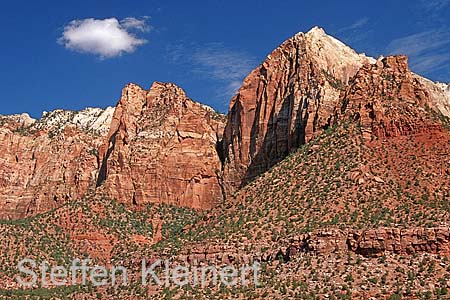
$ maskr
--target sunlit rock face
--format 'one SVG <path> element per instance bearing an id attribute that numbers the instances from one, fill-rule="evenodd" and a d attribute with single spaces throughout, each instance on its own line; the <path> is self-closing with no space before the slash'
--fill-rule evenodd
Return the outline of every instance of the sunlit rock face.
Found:
<path id="1" fill-rule="evenodd" d="M 231 101 L 224 137 L 224 155 L 226 162 L 224 173 L 226 185 L 232 191 L 280 161 L 292 151 L 311 140 L 314 136 L 329 126 L 335 108 L 338 103 L 341 92 L 363 64 L 376 61 L 356 52 L 339 41 L 328 35 L 321 29 L 316 27 L 307 33 L 299 33 L 286 41 L 271 53 L 261 65 L 251 72 L 236 95 Z"/>
<path id="2" fill-rule="evenodd" d="M 216 148 L 224 127 L 224 117 L 210 108 L 189 99 L 182 89 L 173 84 L 155 82 L 148 91 L 131 84 L 124 88 L 121 99 L 116 108 L 106 142 L 99 150 L 101 165 L 97 184 L 106 194 L 123 202 L 136 204 L 151 203 L 164 203 L 201 209 L 210 208 L 223 198 L 220 183 L 220 174 L 221 164 Z"/>
<path id="3" fill-rule="evenodd" d="M 307 143 L 328 128 L 340 122 L 351 120 L 359 122 L 366 137 L 376 136 L 381 138 L 441 130 L 439 122 L 430 121 L 430 112 L 438 113 L 435 117 L 450 116 L 450 85 L 435 83 L 411 72 L 405 56 L 374 59 L 358 53 L 316 27 L 306 33 L 299 33 L 284 42 L 269 55 L 264 62 L 246 77 L 242 86 L 231 100 L 228 116 L 216 113 L 213 109 L 191 100 L 182 89 L 173 84 L 155 82 L 148 91 L 132 83 L 126 86 L 117 105 L 106 109 L 88 108 L 81 111 L 56 110 L 44 113 L 38 121 L 25 114 L 0 117 L 0 219 L 15 219 L 47 211 L 69 201 L 95 193 L 108 196 L 128 204 L 164 203 L 201 209 L 209 209 L 282 160 L 300 146 Z"/>
<path id="4" fill-rule="evenodd" d="M 0 117 L 0 150 L 2 154 L 0 160 L 0 219 L 14 219 L 21 218 L 52 209 L 58 207 L 67 201 L 78 199 L 85 196 L 89 189 L 94 187 L 99 167 L 97 153 L 106 133 L 104 128 L 109 128 L 114 108 L 105 109 L 88 109 L 78 112 L 59 110 L 47 113 L 39 120 L 34 120 L 25 114 L 5 117 Z"/>

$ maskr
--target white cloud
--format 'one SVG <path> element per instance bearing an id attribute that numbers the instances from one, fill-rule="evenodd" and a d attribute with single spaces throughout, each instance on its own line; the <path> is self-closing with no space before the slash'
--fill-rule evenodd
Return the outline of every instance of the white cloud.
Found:
<path id="1" fill-rule="evenodd" d="M 120 24 L 126 29 L 135 29 L 143 32 L 147 32 L 150 31 L 151 27 L 147 24 L 147 19 L 150 18 L 146 16 L 141 19 L 139 19 L 132 17 L 128 17 L 120 21 Z"/>
<path id="2" fill-rule="evenodd" d="M 137 47 L 145 44 L 147 40 L 139 38 L 132 33 L 132 29 L 144 32 L 150 30 L 146 23 L 146 19 L 141 20 L 130 17 L 120 21 L 115 18 L 101 19 L 95 19 L 91 18 L 71 21 L 64 29 L 62 36 L 58 39 L 58 43 L 62 44 L 67 49 L 73 50 L 78 52 L 94 54 L 99 56 L 103 59 L 119 56 L 125 53 L 131 53 L 135 51 Z"/>
<path id="3" fill-rule="evenodd" d="M 337 33 L 345 32 L 350 31 L 354 31 L 362 28 L 369 24 L 370 19 L 367 16 L 356 21 L 352 24 L 348 26 L 342 28 L 337 31 Z"/>
<path id="4" fill-rule="evenodd" d="M 410 58 L 411 64 L 411 68 L 418 73 L 430 73 L 448 67 L 450 63 L 450 30 L 446 29 L 442 29 L 438 30 L 431 30 L 418 33 L 407 36 L 394 40 L 388 45 L 387 50 L 388 54 L 407 54 Z"/>

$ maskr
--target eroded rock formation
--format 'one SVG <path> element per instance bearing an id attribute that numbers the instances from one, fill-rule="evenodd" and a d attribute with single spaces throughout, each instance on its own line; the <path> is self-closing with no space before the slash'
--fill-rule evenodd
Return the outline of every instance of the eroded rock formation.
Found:
<path id="1" fill-rule="evenodd" d="M 354 51 L 337 40 L 329 36 L 321 28 L 315 28 L 307 33 L 299 33 L 285 42 L 271 53 L 261 65 L 249 74 L 238 93 L 231 101 L 227 124 L 224 135 L 225 179 L 230 190 L 235 190 L 242 184 L 260 174 L 281 160 L 294 150 L 328 127 L 335 107 L 338 103 L 341 92 L 363 64 L 374 62 L 374 60 Z"/>
<path id="2" fill-rule="evenodd" d="M 337 114 L 346 116 L 340 118 L 359 122 L 368 139 L 373 135 L 380 137 L 391 137 L 429 131 L 435 129 L 439 130 L 442 126 L 439 121 L 433 122 L 430 117 L 428 109 L 432 109 L 436 105 L 432 99 L 432 94 L 409 69 L 407 56 L 392 56 L 380 59 L 374 64 L 367 64 L 362 67 L 351 81 L 346 91 L 341 94 L 341 105 L 337 109 Z"/>
<path id="3" fill-rule="evenodd" d="M 137 204 L 150 203 L 165 203 L 196 208 L 210 208 L 223 198 L 219 179 L 221 164 L 215 149 L 224 127 L 223 117 L 210 108 L 195 102 L 188 98 L 183 90 L 172 84 L 166 84 L 155 82 L 147 92 L 136 85 L 129 85 L 123 90 L 122 97 L 117 106 L 106 142 L 100 149 L 99 154 L 102 162 L 97 184 L 110 196 L 125 202 Z"/>
<path id="4" fill-rule="evenodd" d="M 3 124 L 0 128 L 0 150 L 2 154 L 0 160 L 0 219 L 16 219 L 42 212 L 61 206 L 65 201 L 82 198 L 94 184 L 98 167 L 97 151 L 103 140 L 100 129 L 108 123 L 112 115 L 112 111 L 95 110 L 94 114 L 82 119 L 78 113 L 58 111 L 43 117 L 39 122 L 26 116 L 18 116 L 6 117 L 2 119 Z M 82 120 L 96 125 L 89 128 L 84 128 Z M 80 122 L 78 127 L 72 121 L 78 116 Z"/>
<path id="5" fill-rule="evenodd" d="M 221 136 L 224 126 L 224 117 L 208 107 L 190 100 L 183 90 L 172 84 L 155 83 L 148 92 L 131 83 L 123 91 L 123 95 L 116 108 L 98 109 L 89 108 L 79 112 L 59 110 L 47 113 L 39 120 L 34 120 L 26 114 L 0 117 L 0 150 L 2 154 L 0 161 L 0 219 L 16 219 L 47 211 L 60 206 L 67 201 L 79 199 L 89 194 L 102 193 L 128 204 L 165 203 L 196 208 L 209 208 L 222 199 L 222 191 L 219 181 L 221 163 L 216 151 L 216 145 Z"/>

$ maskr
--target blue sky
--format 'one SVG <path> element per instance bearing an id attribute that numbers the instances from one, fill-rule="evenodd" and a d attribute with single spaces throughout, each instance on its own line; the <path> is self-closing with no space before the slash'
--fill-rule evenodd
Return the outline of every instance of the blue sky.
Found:
<path id="1" fill-rule="evenodd" d="M 77 109 L 115 105 L 120 95 L 121 88 L 128 82 L 134 82 L 148 89 L 153 81 L 173 82 L 184 88 L 190 97 L 222 111 L 227 111 L 229 100 L 245 75 L 260 63 L 279 44 L 299 31 L 307 31 L 316 24 L 359 51 L 376 57 L 382 54 L 405 53 L 410 55 L 410 63 L 413 70 L 434 80 L 450 82 L 450 0 L 382 1 L 277 1 L 217 1 L 117 1 L 30 1 L 3 1 L 0 13 L 0 62 L 1 114 L 27 112 L 38 118 L 42 112 L 58 108 Z"/>

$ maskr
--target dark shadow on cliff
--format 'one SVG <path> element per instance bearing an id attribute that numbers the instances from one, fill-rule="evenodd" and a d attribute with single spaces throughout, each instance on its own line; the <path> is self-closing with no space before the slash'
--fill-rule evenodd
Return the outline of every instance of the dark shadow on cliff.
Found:
<path id="1" fill-rule="evenodd" d="M 245 174 L 240 188 L 242 188 L 256 177 L 268 170 L 288 156 L 290 154 L 306 143 L 306 127 L 310 118 L 313 117 L 313 131 L 324 130 L 330 125 L 328 124 L 318 129 L 318 113 L 320 106 L 319 101 L 321 97 L 320 90 L 316 95 L 312 95 L 309 91 L 305 91 L 305 96 L 299 102 L 298 108 L 295 110 L 294 106 L 295 100 L 292 90 L 284 99 L 280 110 L 281 114 L 274 116 L 276 104 L 272 109 L 270 117 L 271 122 L 269 122 L 266 134 L 259 150 L 253 158 Z M 253 138 L 258 134 L 258 118 L 256 117 L 251 132 Z M 316 109 L 313 116 L 309 111 L 310 101 L 314 101 Z M 255 153 L 256 147 L 256 139 L 252 138 L 251 150 Z M 260 112 L 259 106 L 257 110 L 257 116 Z M 295 120 L 291 117 L 295 115 Z M 289 131 L 292 126 L 292 132 Z"/>
<path id="2" fill-rule="evenodd" d="M 106 155 L 103 157 L 101 167 L 100 165 L 99 173 L 97 178 L 96 187 L 100 187 L 103 183 L 107 178 L 107 172 L 108 172 L 107 168 L 108 164 L 108 160 L 111 154 L 114 149 L 115 142 L 117 134 L 116 132 L 111 138 L 110 141 L 110 145 L 108 148 Z"/>

